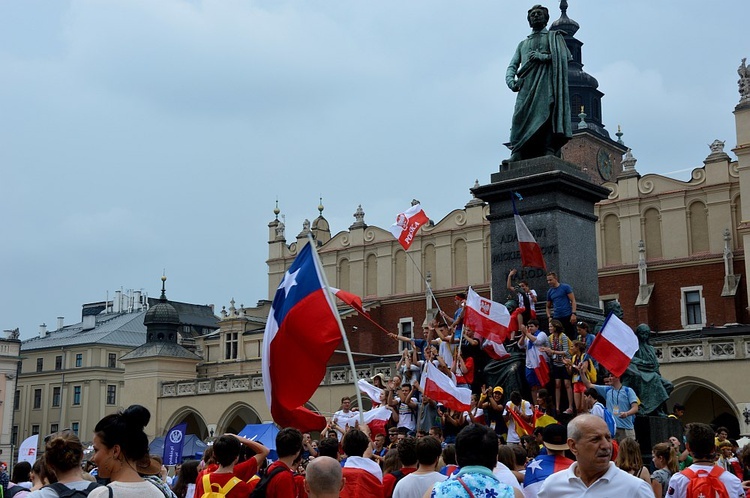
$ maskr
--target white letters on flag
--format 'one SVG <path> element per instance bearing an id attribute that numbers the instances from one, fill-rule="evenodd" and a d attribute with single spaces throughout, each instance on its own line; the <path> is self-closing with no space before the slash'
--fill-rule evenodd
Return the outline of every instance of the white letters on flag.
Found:
<path id="1" fill-rule="evenodd" d="M 21 444 L 19 448 L 17 461 L 20 462 L 24 461 L 29 463 L 33 465 L 37 458 L 37 450 L 39 435 L 37 434 L 27 437 Z"/>
<path id="2" fill-rule="evenodd" d="M 391 233 L 397 238 L 404 249 L 408 250 L 412 243 L 417 232 L 422 225 L 426 224 L 429 220 L 427 216 L 421 208 L 420 204 L 416 204 L 396 217 L 396 221 L 390 228 Z"/>
<path id="3" fill-rule="evenodd" d="M 471 390 L 467 388 L 458 388 L 453 380 L 439 370 L 430 362 L 426 362 L 426 369 L 423 374 L 421 384 L 424 395 L 436 401 L 441 403 L 450 409 L 458 411 L 467 411 L 470 409 L 471 397 Z"/>
<path id="4" fill-rule="evenodd" d="M 588 350 L 588 354 L 616 376 L 621 376 L 629 365 L 632 358 L 639 348 L 638 340 L 632 329 L 616 316 L 610 313 Z"/>
<path id="5" fill-rule="evenodd" d="M 498 343 L 502 343 L 507 337 L 509 333 L 508 328 L 510 321 L 510 314 L 507 308 L 502 304 L 480 297 L 470 286 L 467 296 L 464 312 L 464 325 L 473 330 L 475 334 Z"/>
<path id="6" fill-rule="evenodd" d="M 531 267 L 545 269 L 546 265 L 542 253 L 541 248 L 527 227 L 517 210 L 513 199 L 513 204 L 514 218 L 522 264 L 523 267 Z"/>

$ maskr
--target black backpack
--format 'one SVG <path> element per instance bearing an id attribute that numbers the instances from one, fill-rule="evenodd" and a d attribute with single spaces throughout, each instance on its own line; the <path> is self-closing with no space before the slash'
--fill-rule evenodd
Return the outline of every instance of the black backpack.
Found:
<path id="1" fill-rule="evenodd" d="M 23 491 L 28 491 L 30 490 L 19 485 L 15 485 L 10 488 L 4 493 L 4 498 L 11 498 L 16 494 Z"/>
<path id="2" fill-rule="evenodd" d="M 268 474 L 267 470 L 261 473 L 261 478 L 257 485 L 251 493 L 249 498 L 265 498 L 266 496 L 268 483 L 273 477 L 282 472 L 290 470 L 280 465 L 275 468 Z"/>
<path id="3" fill-rule="evenodd" d="M 57 494 L 59 498 L 86 498 L 93 489 L 100 487 L 100 484 L 93 482 L 84 490 L 80 490 L 69 488 L 64 483 L 57 482 L 44 486 L 44 488 L 52 488 Z"/>
<path id="4" fill-rule="evenodd" d="M 395 477 L 395 481 L 394 486 L 395 488 L 395 483 L 398 483 L 401 479 L 405 477 L 407 475 L 401 470 L 397 470 L 389 473 Z"/>

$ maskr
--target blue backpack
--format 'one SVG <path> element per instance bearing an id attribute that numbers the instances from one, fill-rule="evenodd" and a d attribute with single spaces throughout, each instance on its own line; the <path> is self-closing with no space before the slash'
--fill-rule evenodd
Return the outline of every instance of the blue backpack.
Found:
<path id="1" fill-rule="evenodd" d="M 612 413 L 604 406 L 604 420 L 609 430 L 612 437 L 614 437 L 616 432 L 616 425 L 614 417 Z"/>

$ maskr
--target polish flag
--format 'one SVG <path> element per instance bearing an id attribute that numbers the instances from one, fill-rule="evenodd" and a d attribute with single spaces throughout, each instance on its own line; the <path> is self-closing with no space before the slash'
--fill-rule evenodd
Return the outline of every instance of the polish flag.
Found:
<path id="1" fill-rule="evenodd" d="M 384 391 L 367 382 L 365 379 L 359 379 L 357 383 L 359 390 L 370 398 L 372 402 L 378 405 L 382 403 L 381 396 L 383 395 Z"/>
<path id="2" fill-rule="evenodd" d="M 357 311 L 361 314 L 367 315 L 367 313 L 363 307 L 362 298 L 352 293 L 333 287 L 328 287 L 334 295 L 343 302 L 353 307 Z"/>
<path id="3" fill-rule="evenodd" d="M 337 311 L 323 284 L 322 269 L 318 264 L 313 245 L 308 243 L 303 247 L 286 273 L 275 294 L 264 331 L 262 358 L 262 370 L 265 397 L 273 419 L 280 427 L 294 427 L 303 432 L 322 430 L 326 424 L 326 418 L 304 407 L 318 388 L 326 373 L 326 365 L 342 338 L 336 315 Z M 293 368 L 289 365 L 293 359 Z"/>
<path id="4" fill-rule="evenodd" d="M 424 395 L 444 405 L 448 408 L 458 411 L 467 411 L 470 409 L 471 397 L 471 390 L 467 388 L 459 388 L 452 379 L 443 373 L 435 366 L 430 362 L 425 362 L 426 368 L 422 376 L 421 386 Z"/>
<path id="5" fill-rule="evenodd" d="M 490 357 L 495 360 L 499 360 L 511 356 L 507 351 L 503 345 L 486 338 L 482 346 L 482 350 Z"/>
<path id="6" fill-rule="evenodd" d="M 629 326 L 611 312 L 607 317 L 600 332 L 596 335 L 594 340 L 587 351 L 589 355 L 618 377 L 622 375 L 630 364 L 632 358 L 637 351 L 639 346 L 637 337 Z"/>
<path id="7" fill-rule="evenodd" d="M 529 357 L 529 363 L 537 378 L 541 387 L 545 387 L 550 380 L 550 369 L 544 353 L 537 351 L 535 347 L 533 353 Z M 526 347 L 533 347 L 531 344 Z"/>
<path id="8" fill-rule="evenodd" d="M 374 436 L 377 434 L 386 434 L 385 427 L 392 414 L 391 410 L 385 406 L 380 406 L 380 407 L 372 409 L 362 414 L 365 422 L 370 429 L 371 437 L 374 441 Z"/>
<path id="9" fill-rule="evenodd" d="M 405 250 L 409 249 L 420 227 L 428 222 L 429 219 L 418 203 L 396 217 L 396 222 L 390 228 L 391 232 Z"/>
<path id="10" fill-rule="evenodd" d="M 522 264 L 523 267 L 529 267 L 546 269 L 546 265 L 540 247 L 522 219 L 517 210 L 515 204 L 515 200 L 512 199 L 513 206 L 514 218 Z"/>
<path id="11" fill-rule="evenodd" d="M 489 339 L 497 343 L 502 343 L 509 335 L 510 314 L 507 308 L 502 304 L 481 297 L 469 286 L 464 313 L 464 325 L 473 330 L 475 334 L 484 338 Z"/>

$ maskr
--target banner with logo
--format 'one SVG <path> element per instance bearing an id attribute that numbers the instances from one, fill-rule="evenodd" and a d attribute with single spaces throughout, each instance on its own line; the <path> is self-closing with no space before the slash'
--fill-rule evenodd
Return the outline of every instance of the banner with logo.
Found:
<path id="1" fill-rule="evenodd" d="M 33 465 L 37 458 L 37 449 L 39 436 L 40 435 L 36 434 L 25 439 L 21 444 L 19 450 L 17 461 L 20 462 L 24 461 L 29 463 Z"/>
<path id="2" fill-rule="evenodd" d="M 185 422 L 170 429 L 164 441 L 163 462 L 164 466 L 174 465 L 182 463 L 182 455 L 187 425 Z"/>

